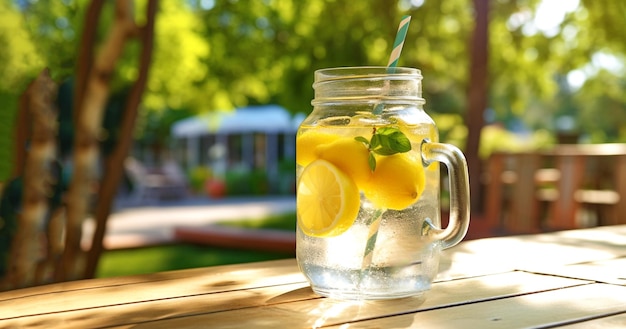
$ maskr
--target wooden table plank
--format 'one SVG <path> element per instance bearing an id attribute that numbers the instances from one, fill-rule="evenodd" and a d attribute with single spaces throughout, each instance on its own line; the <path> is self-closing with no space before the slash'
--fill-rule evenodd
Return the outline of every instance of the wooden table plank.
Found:
<path id="1" fill-rule="evenodd" d="M 557 265 L 565 265 L 616 258 L 626 256 L 626 225 L 621 226 L 610 226 L 581 230 L 562 231 L 537 235 L 527 235 L 482 239 L 463 242 L 457 246 L 443 252 L 439 273 L 436 280 L 440 281 L 505 272 L 513 270 L 534 270 L 544 267 L 551 267 Z"/>
<path id="2" fill-rule="evenodd" d="M 226 293 L 215 302 L 205 301 L 205 314 L 196 314 L 186 313 L 174 315 L 167 319 L 161 318 L 159 322 L 153 322 L 148 318 L 128 324 L 109 322 L 103 322 L 107 325 L 117 325 L 121 328 L 159 328 L 200 327 L 204 324 L 211 324 L 210 328 L 299 328 L 338 324 L 392 314 L 400 314 L 457 305 L 464 303 L 497 299 L 588 284 L 590 282 L 518 272 L 513 272 L 490 276 L 437 283 L 426 296 L 383 301 L 343 301 L 325 298 L 313 298 L 310 289 L 299 289 L 270 298 L 261 298 L 268 301 L 266 305 L 230 310 L 221 310 L 216 308 L 233 295 L 232 293 Z M 87 317 L 81 314 L 73 314 L 74 318 L 82 319 Z M 157 308 L 150 305 L 142 305 L 137 308 Z M 103 314 L 103 321 L 114 316 Z M 477 289 L 477 287 L 487 287 L 484 289 Z M 254 292 L 260 294 L 260 290 Z"/>
<path id="3" fill-rule="evenodd" d="M 626 309 L 622 313 L 618 314 L 594 319 L 590 320 L 569 325 L 562 326 L 561 328 L 566 329 L 621 329 L 626 328 Z"/>
<path id="4" fill-rule="evenodd" d="M 160 299 L 149 299 L 141 300 L 130 303 L 125 302 L 133 291 L 119 291 L 116 296 L 109 296 L 110 300 L 118 300 L 117 304 L 107 303 L 106 307 L 81 307 L 75 304 L 67 307 L 62 312 L 56 308 L 65 304 L 65 300 L 58 300 L 56 305 L 46 304 L 47 308 L 33 305 L 39 312 L 33 316 L 28 315 L 0 320 L 0 328 L 10 327 L 21 328 L 87 328 L 115 326 L 147 322 L 156 320 L 190 316 L 209 313 L 235 310 L 295 301 L 321 298 L 314 294 L 307 284 L 301 283 L 296 283 L 246 290 L 237 290 L 220 293 L 210 293 Z M 52 312 L 47 312 L 47 309 L 57 309 Z M 87 297 L 84 302 L 89 302 Z"/>
<path id="5" fill-rule="evenodd" d="M 250 289 L 260 287 L 298 283 L 304 283 L 305 279 L 298 269 L 294 259 L 268 262 L 261 267 L 255 263 L 241 265 L 159 273 L 140 277 L 144 280 L 136 279 L 106 280 L 107 284 L 102 285 L 100 280 L 92 280 L 54 285 L 50 287 L 41 287 L 42 294 L 40 290 L 32 288 L 10 292 L 0 294 L 0 319 L 21 317 L 38 314 L 52 313 L 67 310 L 91 308 L 96 308 L 123 303 L 127 304 L 152 300 L 158 300 L 236 290 Z"/>
<path id="6" fill-rule="evenodd" d="M 572 278 L 579 278 L 599 282 L 626 286 L 626 257 L 607 260 L 562 266 L 548 267 L 543 267 L 532 272 Z"/>
<path id="7" fill-rule="evenodd" d="M 103 278 L 86 280 L 72 281 L 1 292 L 0 293 L 0 302 L 48 294 L 94 289 L 102 287 L 109 287 L 130 285 L 146 283 L 160 282 L 165 283 L 165 281 L 186 279 L 199 276 L 206 277 L 222 277 L 225 275 L 232 279 L 236 275 L 245 279 L 249 279 L 248 274 L 262 275 L 264 276 L 300 274 L 295 259 L 284 259 L 278 260 L 237 264 L 179 270 L 154 273 L 121 277 Z M 212 284 L 216 286 L 220 286 L 219 279 L 214 278 Z"/>
<path id="8" fill-rule="evenodd" d="M 350 324 L 348 328 L 481 328 L 486 329 L 544 327 L 571 323 L 624 311 L 626 303 L 626 287 L 603 284 L 591 284 L 541 293 L 524 295 L 516 297 L 462 305 L 453 308 L 437 309 L 424 312 L 413 313 L 358 322 Z M 339 325 L 327 328 L 347 328 Z"/>
<path id="9" fill-rule="evenodd" d="M 0 293 L 0 327 L 68 328 L 103 327 L 136 328 L 206 327 L 225 328 L 255 327 L 290 328 L 318 326 L 334 326 L 343 328 L 404 327 L 469 327 L 500 328 L 554 325 L 574 325 L 578 322 L 610 325 L 621 322 L 626 311 L 626 225 L 534 235 L 485 239 L 464 242 L 442 254 L 441 270 L 432 289 L 426 296 L 385 301 L 342 301 L 318 297 L 309 288 L 294 259 L 194 269 L 128 277 L 69 282 Z"/>

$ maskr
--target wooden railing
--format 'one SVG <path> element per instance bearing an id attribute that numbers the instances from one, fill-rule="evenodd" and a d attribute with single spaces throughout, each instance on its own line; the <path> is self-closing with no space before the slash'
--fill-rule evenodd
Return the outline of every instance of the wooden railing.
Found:
<path id="1" fill-rule="evenodd" d="M 492 154 L 488 160 L 485 173 L 486 192 L 485 197 L 485 215 L 488 226 L 501 229 L 509 233 L 524 233 L 626 223 L 626 144 L 587 144 L 583 145 L 559 145 L 552 149 L 534 152 L 518 153 L 497 152 Z"/>

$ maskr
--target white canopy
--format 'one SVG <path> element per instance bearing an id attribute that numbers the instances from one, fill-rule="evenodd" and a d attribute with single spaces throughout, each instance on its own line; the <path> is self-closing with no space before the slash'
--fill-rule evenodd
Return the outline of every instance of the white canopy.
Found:
<path id="1" fill-rule="evenodd" d="M 197 136 L 210 133 L 233 133 L 256 132 L 270 133 L 289 132 L 295 132 L 304 117 L 303 115 L 297 115 L 292 118 L 291 114 L 281 106 L 275 105 L 264 105 L 262 106 L 252 106 L 240 108 L 233 111 L 217 111 L 188 118 L 179 121 L 173 124 L 171 131 L 174 137 L 186 137 Z"/>

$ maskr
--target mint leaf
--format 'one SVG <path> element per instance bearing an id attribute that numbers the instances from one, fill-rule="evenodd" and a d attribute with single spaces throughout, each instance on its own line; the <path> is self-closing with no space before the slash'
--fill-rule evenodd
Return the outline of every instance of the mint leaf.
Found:
<path id="1" fill-rule="evenodd" d="M 371 151 L 373 152 L 380 155 L 387 156 L 392 155 L 398 153 L 398 152 L 392 149 L 384 147 L 381 147 Z"/>
<path id="2" fill-rule="evenodd" d="M 374 143 L 370 141 L 370 149 L 377 154 L 382 155 L 390 155 L 407 152 L 411 150 L 410 140 L 399 129 L 390 127 L 384 127 L 376 130 L 372 137 L 372 141 L 377 141 Z"/>
<path id="3" fill-rule="evenodd" d="M 376 167 L 376 160 L 374 153 L 379 155 L 386 156 L 392 155 L 398 153 L 403 153 L 411 150 L 411 144 L 409 139 L 399 129 L 392 127 L 382 127 L 373 129 L 373 133 L 371 138 L 369 141 L 364 137 L 361 136 L 355 137 L 355 140 L 364 144 L 368 149 L 369 154 L 368 159 L 368 163 L 371 170 L 374 171 Z"/>
<path id="4" fill-rule="evenodd" d="M 411 144 L 409 139 L 402 132 L 398 130 L 398 131 L 388 135 L 389 147 L 399 153 L 402 153 L 407 152 L 411 150 Z"/>
<path id="5" fill-rule="evenodd" d="M 379 135 L 375 133 L 372 136 L 372 137 L 369 144 L 370 149 L 374 149 L 378 148 L 381 144 L 381 142 L 380 135 Z"/>
<path id="6" fill-rule="evenodd" d="M 376 167 L 376 160 L 372 152 L 369 153 L 368 162 L 369 166 L 372 172 L 375 171 Z"/>
<path id="7" fill-rule="evenodd" d="M 370 142 L 365 138 L 361 136 L 357 136 L 359 137 L 355 137 L 355 140 L 359 142 L 364 143 L 369 149 Z"/>

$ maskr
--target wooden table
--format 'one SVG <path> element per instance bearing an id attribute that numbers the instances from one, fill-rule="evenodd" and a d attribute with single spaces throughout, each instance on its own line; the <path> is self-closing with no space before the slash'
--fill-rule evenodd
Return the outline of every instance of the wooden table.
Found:
<path id="1" fill-rule="evenodd" d="M 464 242 L 444 253 L 440 274 L 427 296 L 385 301 L 341 301 L 318 297 L 311 290 L 298 270 L 295 259 L 193 269 L 136 276 L 79 281 L 18 290 L 0 293 L 0 327 L 5 328 L 92 328 L 96 327 L 135 328 L 364 328 L 503 328 L 534 327 L 595 328 L 626 327 L 626 225 L 532 235 L 483 239 Z"/>

